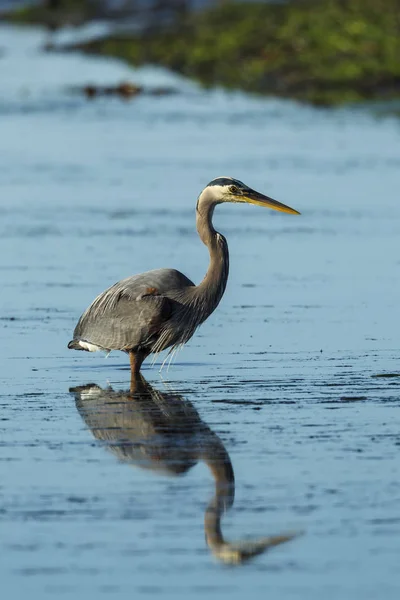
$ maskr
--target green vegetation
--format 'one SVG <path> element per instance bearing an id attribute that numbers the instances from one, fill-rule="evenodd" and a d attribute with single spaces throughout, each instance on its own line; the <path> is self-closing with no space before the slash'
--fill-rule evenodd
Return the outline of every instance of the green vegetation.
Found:
<path id="1" fill-rule="evenodd" d="M 330 104 L 367 99 L 384 99 L 400 97 L 400 0 L 304 0 L 279 4 L 226 2 L 200 13 L 193 13 L 184 22 L 148 34 L 115 36 L 81 45 L 84 51 L 119 57 L 133 64 L 151 62 L 163 65 L 209 85 L 217 84 L 258 93 L 271 94 L 295 98 L 319 104 Z"/>

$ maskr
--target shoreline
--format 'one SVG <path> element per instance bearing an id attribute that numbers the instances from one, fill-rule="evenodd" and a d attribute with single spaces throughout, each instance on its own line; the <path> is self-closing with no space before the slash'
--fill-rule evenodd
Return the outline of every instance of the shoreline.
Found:
<path id="1" fill-rule="evenodd" d="M 400 98 L 400 13 L 397 0 L 349 0 L 345 3 L 340 0 L 305 0 L 301 3 L 259 4 L 253 2 L 225 4 L 194 13 L 170 25 L 137 33 L 129 32 L 110 34 L 103 38 L 58 48 L 58 50 L 76 50 L 86 53 L 118 58 L 136 66 L 149 63 L 165 67 L 201 83 L 206 87 L 219 86 L 265 95 L 283 97 L 318 105 L 330 106 L 372 100 L 384 101 Z M 50 27 L 48 11 L 36 7 L 25 7 L 7 15 L 7 20 L 19 24 L 38 24 Z M 81 2 L 79 22 L 87 22 L 94 18 L 85 2 Z M 67 0 L 70 5 L 69 15 L 77 0 Z M 53 25 L 58 15 L 52 15 Z"/>

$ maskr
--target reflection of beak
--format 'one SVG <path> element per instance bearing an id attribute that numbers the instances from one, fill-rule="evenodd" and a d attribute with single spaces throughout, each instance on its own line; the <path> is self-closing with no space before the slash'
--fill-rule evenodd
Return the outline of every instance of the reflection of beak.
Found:
<path id="1" fill-rule="evenodd" d="M 271 198 L 253 190 L 251 190 L 242 195 L 245 202 L 265 207 L 268 207 L 275 210 L 287 213 L 299 215 L 300 213 L 294 209 Z"/>
<path id="2" fill-rule="evenodd" d="M 211 550 L 216 558 L 225 564 L 234 565 L 242 564 L 259 555 L 269 550 L 273 547 L 292 540 L 302 534 L 302 532 L 289 532 L 278 535 L 256 539 L 257 540 L 248 540 L 236 542 L 224 542 L 218 545 L 209 545 Z"/>

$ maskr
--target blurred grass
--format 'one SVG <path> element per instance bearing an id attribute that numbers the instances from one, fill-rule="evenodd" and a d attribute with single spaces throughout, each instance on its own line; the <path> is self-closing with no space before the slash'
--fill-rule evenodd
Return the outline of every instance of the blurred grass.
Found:
<path id="1" fill-rule="evenodd" d="M 248 91 L 290 97 L 318 104 L 333 104 L 371 99 L 391 99 L 400 97 L 400 0 L 305 0 L 280 4 L 227 2 L 198 13 L 192 13 L 186 20 L 169 27 L 137 35 L 117 35 L 79 45 L 83 51 L 118 57 L 135 65 L 150 62 L 163 65 L 209 85 L 219 84 Z"/>

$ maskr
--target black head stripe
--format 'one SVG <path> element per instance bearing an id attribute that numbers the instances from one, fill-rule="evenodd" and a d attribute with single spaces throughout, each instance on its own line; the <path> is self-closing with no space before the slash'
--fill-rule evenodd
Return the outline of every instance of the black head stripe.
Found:
<path id="1" fill-rule="evenodd" d="M 237 179 L 235 179 L 232 177 L 216 177 L 218 178 L 211 180 L 207 187 L 214 185 L 218 185 L 222 186 L 229 185 L 236 185 L 239 187 L 247 187 L 242 182 Z"/>
<path id="2" fill-rule="evenodd" d="M 227 177 L 220 177 L 213 180 L 209 183 L 207 187 L 212 186 L 226 186 L 238 183 L 233 178 Z"/>

